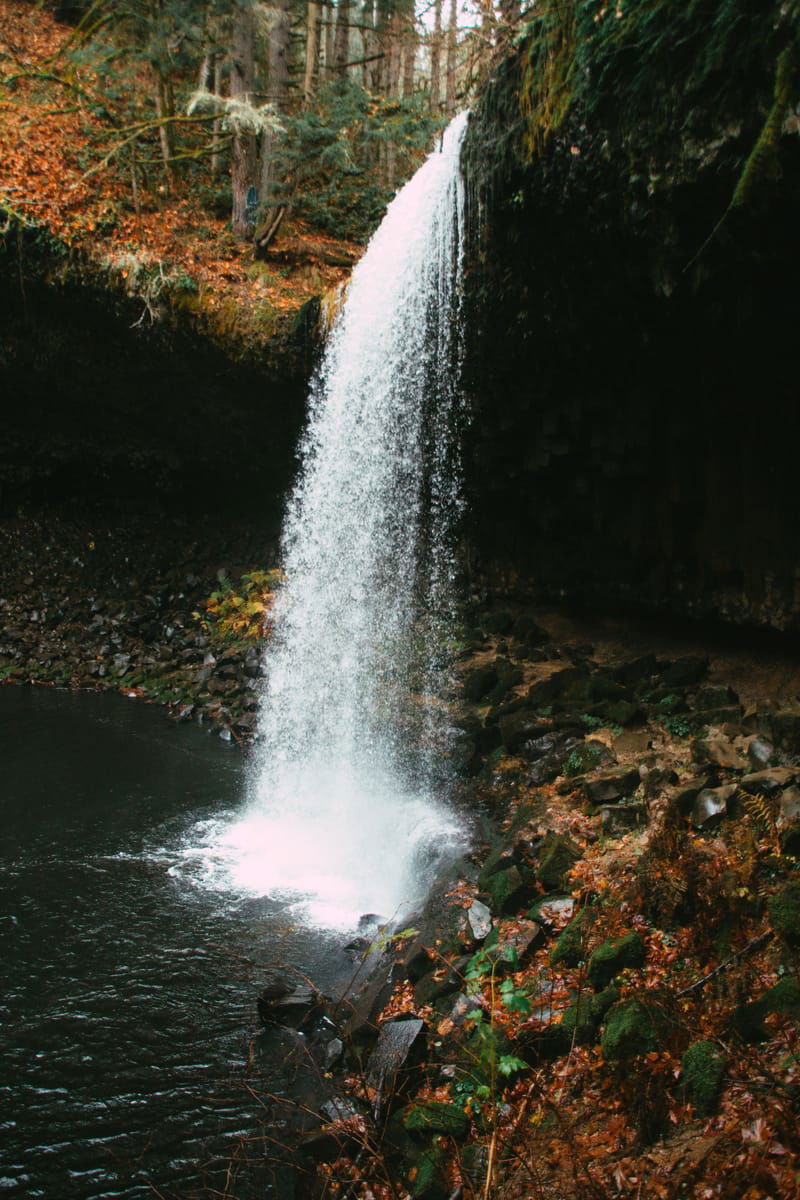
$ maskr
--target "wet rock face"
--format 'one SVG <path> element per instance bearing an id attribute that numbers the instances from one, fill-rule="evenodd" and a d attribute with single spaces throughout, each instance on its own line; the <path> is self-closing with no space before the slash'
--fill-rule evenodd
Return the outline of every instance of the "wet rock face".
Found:
<path id="1" fill-rule="evenodd" d="M 101 280 L 82 279 L 79 266 L 46 260 L 34 245 L 20 246 L 21 262 L 17 262 L 16 238 L 12 249 L 0 245 L 0 395 L 14 399 L 0 410 L 0 515 L 14 512 L 23 503 L 103 503 L 113 510 L 146 505 L 154 495 L 199 514 L 250 502 L 279 511 L 294 468 L 294 448 L 303 417 L 310 358 L 301 335 L 268 349 L 253 346 L 249 361 L 242 345 L 219 346 L 195 328 L 141 321 L 141 303 L 103 289 Z"/>
<path id="2" fill-rule="evenodd" d="M 469 129 L 466 158 L 475 222 L 467 373 L 474 410 L 467 457 L 472 537 L 487 563 L 514 566 L 550 596 L 585 597 L 780 628 L 798 628 L 800 605 L 794 583 L 800 562 L 800 516 L 794 500 L 793 446 L 800 431 L 800 412 L 785 401 L 793 392 L 793 270 L 799 250 L 800 142 L 785 135 L 780 146 L 781 180 L 762 189 L 704 246 L 731 199 L 741 167 L 758 134 L 771 98 L 771 68 L 760 70 L 742 87 L 739 114 L 720 113 L 711 94 L 706 102 L 708 154 L 687 144 L 671 146 L 671 166 L 655 176 L 650 163 L 660 155 L 644 116 L 639 124 L 610 97 L 602 121 L 576 114 L 529 164 L 521 161 L 517 70 L 512 62 L 495 76 Z M 763 355 L 767 340 L 777 352 Z"/>

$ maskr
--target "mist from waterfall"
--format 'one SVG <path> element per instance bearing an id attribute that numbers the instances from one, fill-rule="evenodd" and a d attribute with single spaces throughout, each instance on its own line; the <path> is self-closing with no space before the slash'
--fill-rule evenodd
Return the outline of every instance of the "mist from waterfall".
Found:
<path id="1" fill-rule="evenodd" d="M 441 800 L 453 741 L 446 703 L 455 618 L 453 533 L 461 505 L 459 434 L 463 418 L 459 387 L 464 198 L 459 159 L 467 113 L 454 119 L 427 160 L 394 199 L 350 281 L 311 389 L 308 423 L 300 451 L 301 467 L 285 520 L 281 559 L 286 579 L 274 607 L 249 808 L 220 838 L 226 871 L 235 885 L 255 894 L 282 894 L 301 903 L 306 918 L 323 926 L 349 928 L 368 910 L 390 920 L 424 896 L 441 856 L 455 852 L 464 839 L 458 822 Z"/>

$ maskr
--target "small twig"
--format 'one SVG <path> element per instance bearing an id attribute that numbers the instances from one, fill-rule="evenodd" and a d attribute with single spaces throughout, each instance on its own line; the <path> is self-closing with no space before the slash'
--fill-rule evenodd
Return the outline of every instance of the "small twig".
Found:
<path id="1" fill-rule="evenodd" d="M 679 999 L 700 989 L 713 978 L 729 966 L 751 952 L 761 947 L 774 937 L 774 931 L 770 930 L 749 941 L 742 949 L 729 956 L 708 973 L 678 993 L 676 998 Z"/>

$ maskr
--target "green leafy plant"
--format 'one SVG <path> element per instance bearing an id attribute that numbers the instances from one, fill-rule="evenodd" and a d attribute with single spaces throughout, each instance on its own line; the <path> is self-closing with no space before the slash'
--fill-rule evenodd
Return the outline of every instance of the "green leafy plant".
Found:
<path id="1" fill-rule="evenodd" d="M 257 570 L 241 575 L 237 591 L 227 577 L 223 577 L 220 589 L 212 593 L 205 605 L 205 615 L 195 611 L 193 615 L 203 630 L 216 645 L 223 646 L 240 643 L 257 643 L 269 634 L 270 626 L 270 615 L 275 593 L 283 578 L 282 572 L 278 568 L 267 571 Z"/>

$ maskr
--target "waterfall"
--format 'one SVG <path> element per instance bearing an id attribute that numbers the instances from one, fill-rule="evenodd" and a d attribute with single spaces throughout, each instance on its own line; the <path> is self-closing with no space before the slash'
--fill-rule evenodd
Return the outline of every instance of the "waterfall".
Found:
<path id="1" fill-rule="evenodd" d="M 249 809 L 225 834 L 234 882 L 254 893 L 281 894 L 301 901 L 307 918 L 331 927 L 351 927 L 366 910 L 390 919 L 424 895 L 440 857 L 463 841 L 458 822 L 440 799 L 452 739 L 445 702 L 454 625 L 454 560 L 452 532 L 461 505 L 458 436 L 462 416 L 458 385 L 464 198 L 458 158 L 468 115 L 453 120 L 433 153 L 394 199 L 351 279 L 311 389 L 307 430 L 302 441 L 300 473 L 285 518 L 282 559 L 286 579 L 274 606 Z"/>

